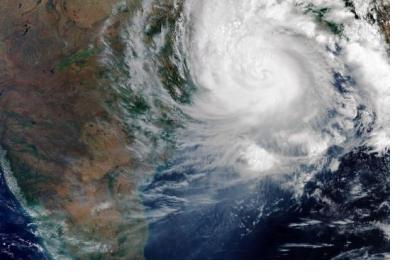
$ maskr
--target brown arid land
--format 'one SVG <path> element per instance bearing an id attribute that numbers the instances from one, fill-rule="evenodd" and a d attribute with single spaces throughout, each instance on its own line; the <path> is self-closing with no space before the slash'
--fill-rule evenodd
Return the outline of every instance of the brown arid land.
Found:
<path id="1" fill-rule="evenodd" d="M 132 148 L 133 140 L 127 128 L 118 100 L 110 86 L 112 79 L 107 78 L 107 66 L 102 61 L 104 52 L 109 45 L 111 55 L 120 57 L 124 50 L 121 34 L 134 10 L 139 8 L 139 0 L 0 0 L 0 148 L 6 151 L 6 158 L 17 181 L 21 196 L 20 200 L 29 210 L 38 226 L 39 234 L 53 258 L 94 259 L 141 259 L 147 235 L 147 225 L 144 219 L 143 208 L 136 188 L 143 175 L 151 169 L 135 158 Z M 158 4 L 163 6 L 155 9 L 145 43 L 150 44 L 150 36 L 159 30 L 163 21 L 170 25 L 175 24 L 177 15 L 171 13 L 173 0 L 157 0 Z M 373 11 L 369 12 L 368 20 L 379 25 L 385 36 L 386 42 L 390 43 L 389 1 L 375 0 Z M 163 72 L 170 73 L 161 78 L 165 87 L 176 101 L 184 98 L 175 95 L 172 63 L 167 52 L 161 60 Z M 352 1 L 345 0 L 347 6 Z"/>
<path id="2" fill-rule="evenodd" d="M 131 141 L 120 118 L 120 111 L 116 106 L 109 87 L 102 77 L 99 53 L 105 41 L 113 42 L 113 47 L 121 50 L 121 45 L 117 43 L 120 29 L 134 7 L 139 4 L 135 1 L 99 0 L 2 0 L 0 9 L 0 23 L 0 145 L 7 153 L 7 159 L 16 178 L 26 206 L 37 211 L 40 232 L 52 257 L 82 259 L 95 258 L 136 259 L 143 258 L 143 247 L 146 237 L 146 226 L 142 213 L 142 207 L 135 190 L 137 178 L 134 173 L 137 164 L 129 148 Z M 122 11 L 114 13 L 117 4 L 123 5 Z"/>

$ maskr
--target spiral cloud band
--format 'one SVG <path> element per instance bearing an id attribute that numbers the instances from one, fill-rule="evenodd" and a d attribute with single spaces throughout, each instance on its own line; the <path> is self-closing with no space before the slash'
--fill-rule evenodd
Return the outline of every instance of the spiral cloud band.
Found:
<path id="1" fill-rule="evenodd" d="M 390 252 L 390 0 L 163 0 L 11 1 L 1 3 L 0 48 L 0 218 L 0 258 L 116 259 L 388 259 Z"/>
<path id="2" fill-rule="evenodd" d="M 388 128 L 388 66 L 383 39 L 371 26 L 364 22 L 355 22 L 352 15 L 345 10 L 343 4 L 336 1 L 269 1 L 185 1 L 185 22 L 181 22 L 181 31 L 192 77 L 199 90 L 192 107 L 187 109 L 193 118 L 207 123 L 202 128 L 195 127 L 193 134 L 212 143 L 209 149 L 217 153 L 221 165 L 236 165 L 255 172 L 276 172 L 298 164 L 314 163 L 332 145 L 351 145 L 358 128 L 371 125 L 372 135 L 367 135 L 362 139 L 374 145 L 376 149 L 384 149 L 386 144 L 383 139 Z M 311 8 L 320 6 L 333 7 L 326 15 L 326 20 L 344 28 L 344 34 L 339 34 L 313 16 Z M 366 113 L 362 119 L 358 118 L 360 105 L 365 106 Z M 357 36 L 357 32 L 368 32 L 367 36 Z"/>
<path id="3" fill-rule="evenodd" d="M 195 238 L 197 229 L 203 229 L 206 236 L 212 231 L 216 240 L 224 244 L 235 243 L 235 239 L 224 240 L 239 231 L 241 238 L 254 230 L 261 221 L 271 219 L 278 213 L 285 215 L 295 207 L 301 207 L 306 196 L 318 197 L 319 204 L 337 208 L 327 197 L 320 197 L 322 190 L 307 194 L 312 184 L 324 185 L 316 182 L 318 174 L 336 173 L 353 152 L 365 150 L 381 156 L 389 152 L 389 56 L 387 44 L 377 25 L 368 22 L 365 17 L 370 9 L 369 1 L 299 0 L 187 0 L 173 2 L 175 13 L 173 24 L 165 25 L 147 46 L 145 35 L 134 30 L 147 29 L 147 22 L 155 11 L 155 1 L 144 1 L 143 11 L 136 16 L 130 31 L 129 63 L 133 90 L 144 96 L 152 107 L 151 115 L 138 120 L 138 127 L 150 132 L 138 136 L 135 150 L 139 157 L 159 159 L 160 151 L 166 151 L 165 161 L 157 165 L 155 175 L 148 177 L 142 188 L 142 196 L 146 206 L 145 212 L 153 228 L 147 251 L 154 257 L 170 256 L 181 257 L 174 251 L 160 253 L 159 244 L 177 242 L 169 239 L 176 233 L 184 235 L 198 246 L 193 253 L 187 244 L 187 254 L 192 257 L 208 257 L 218 242 L 204 238 L 202 243 Z M 161 127 L 147 122 L 164 113 L 164 109 L 170 116 L 171 122 L 180 126 L 167 136 L 165 141 L 154 147 L 143 137 L 159 134 Z M 171 66 L 174 71 L 171 80 L 179 83 L 176 91 L 161 74 Z M 200 219 L 207 219 L 204 213 L 212 213 L 218 222 L 207 224 Z M 319 224 L 313 217 L 314 210 L 301 227 Z M 351 191 L 355 196 L 364 189 L 352 183 Z M 384 220 L 375 226 L 384 233 L 387 227 Z M 164 63 L 162 55 L 170 53 L 169 47 L 173 52 Z M 347 1 L 356 8 L 354 12 L 347 8 Z M 313 246 L 317 248 L 332 246 L 326 243 Z M 183 103 L 179 97 L 189 95 Z M 313 245 L 302 243 L 305 248 Z"/>

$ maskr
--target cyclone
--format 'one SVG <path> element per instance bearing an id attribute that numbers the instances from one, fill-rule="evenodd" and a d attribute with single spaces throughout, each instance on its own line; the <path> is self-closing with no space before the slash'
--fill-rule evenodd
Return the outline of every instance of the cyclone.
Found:
<path id="1" fill-rule="evenodd" d="M 0 49 L 0 126 L 0 200 L 4 205 L 0 214 L 0 258 L 111 259 L 390 259 L 390 5 L 388 0 L 142 0 L 56 1 L 15 4 L 9 0 L 0 11 L 11 15 L 4 19 Z"/>
<path id="2" fill-rule="evenodd" d="M 174 132 L 172 155 L 142 187 L 142 195 L 145 201 L 147 218 L 151 224 L 151 236 L 146 248 L 146 255 L 153 258 L 206 258 L 213 255 L 218 242 L 224 244 L 242 242 L 267 220 L 274 219 L 276 212 L 288 215 L 295 205 L 301 205 L 308 194 L 307 186 L 318 180 L 318 174 L 341 172 L 344 158 L 360 147 L 364 147 L 373 154 L 383 157 L 389 149 L 389 62 L 383 37 L 377 29 L 364 20 L 357 20 L 344 1 L 283 1 L 269 0 L 247 1 L 213 1 L 187 0 L 182 2 L 174 1 L 174 9 L 178 11 L 174 28 L 165 25 L 149 50 L 157 55 L 166 44 L 167 34 L 172 34 L 174 40 L 172 62 L 181 80 L 188 84 L 189 102 L 182 102 L 168 97 L 160 78 L 149 86 L 164 91 L 163 102 L 171 105 L 182 126 Z M 283 253 L 302 248 L 325 248 L 335 246 L 331 243 L 313 244 L 299 241 L 282 244 L 277 250 Z M 184 248 L 180 254 L 171 251 L 159 252 L 167 243 L 178 242 L 171 237 L 180 234 L 195 248 Z M 131 49 L 142 52 L 143 39 L 133 32 Z M 214 239 L 199 241 L 193 237 L 198 229 L 203 234 L 215 233 Z M 141 66 L 132 79 L 137 88 L 141 84 Z M 306 227 L 321 223 L 311 217 L 303 217 Z M 386 241 L 385 221 L 377 224 Z M 144 25 L 144 17 L 141 13 L 134 24 Z M 144 61 L 135 57 L 131 65 L 140 65 Z M 207 215 L 215 215 L 218 222 L 209 221 Z M 227 252 L 223 257 L 238 257 Z M 266 191 L 270 194 L 259 201 Z M 231 244 L 224 249 L 231 252 Z M 239 215 L 246 215 L 252 222 Z M 334 184 L 329 181 L 318 184 Z M 155 62 L 149 62 L 155 69 Z"/>
<path id="3" fill-rule="evenodd" d="M 190 68 L 195 82 L 201 91 L 193 106 L 195 117 L 212 119 L 213 125 L 208 134 L 212 135 L 215 126 L 222 130 L 216 136 L 222 138 L 216 142 L 213 150 L 224 151 L 218 156 L 229 161 L 220 164 L 228 164 L 254 172 L 278 171 L 289 172 L 299 164 L 310 161 L 322 153 L 330 146 L 343 143 L 352 131 L 352 120 L 355 116 L 356 98 L 352 95 L 343 97 L 332 85 L 332 73 L 343 71 L 343 63 L 331 53 L 326 53 L 326 45 L 318 41 L 313 24 L 287 2 L 282 3 L 264 2 L 240 2 L 235 4 L 228 2 L 218 3 L 199 3 L 191 4 L 193 23 L 194 34 L 187 45 L 190 58 Z M 333 117 L 328 117 L 329 112 L 333 112 Z M 296 23 L 289 22 L 290 16 Z M 328 39 L 331 48 L 333 42 Z M 204 132 L 207 128 L 198 130 Z"/>
<path id="4" fill-rule="evenodd" d="M 337 146 L 348 150 L 360 141 L 379 151 L 385 149 L 388 135 L 388 62 L 382 37 L 365 22 L 356 22 L 350 12 L 344 8 L 343 2 L 312 1 L 185 1 L 175 29 L 175 51 L 178 58 L 175 62 L 181 76 L 187 76 L 195 87 L 191 103 L 177 106 L 188 118 L 177 141 L 181 151 L 189 151 L 180 166 L 197 163 L 207 170 L 222 168 L 228 168 L 243 180 L 262 178 L 268 176 L 280 181 L 283 177 L 292 174 L 294 181 L 285 180 L 282 184 L 292 186 L 297 192 L 316 170 L 332 160 L 325 155 L 329 148 Z M 357 38 L 356 32 L 370 32 L 370 38 Z M 300 167 L 305 169 L 309 165 L 310 172 L 300 172 Z M 376 65 L 375 69 L 368 64 L 370 58 Z M 197 162 L 206 157 L 207 162 Z"/>

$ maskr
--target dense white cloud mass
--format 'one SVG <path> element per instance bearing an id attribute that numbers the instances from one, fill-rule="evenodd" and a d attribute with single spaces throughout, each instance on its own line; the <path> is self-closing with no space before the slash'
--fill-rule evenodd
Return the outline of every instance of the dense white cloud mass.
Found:
<path id="1" fill-rule="evenodd" d="M 389 205 L 388 199 L 389 123 L 389 47 L 376 19 L 369 20 L 373 1 L 325 0 L 178 0 L 162 6 L 155 0 L 146 0 L 134 19 L 128 34 L 130 85 L 137 96 L 143 98 L 150 109 L 130 121 L 135 127 L 135 152 L 144 164 L 151 163 L 157 168 L 140 187 L 142 198 L 146 206 L 145 213 L 153 234 L 145 252 L 152 252 L 151 257 L 191 258 L 228 257 L 261 257 L 260 251 L 268 250 L 271 257 L 287 258 L 291 253 L 298 257 L 302 248 L 310 248 L 309 252 L 324 250 L 316 256 L 329 258 L 329 252 L 334 250 L 334 258 L 378 258 L 387 256 L 388 235 L 384 229 L 380 240 L 380 228 L 388 228 Z M 375 236 L 375 252 L 366 247 L 370 230 Z M 298 231 L 297 235 L 281 233 L 289 229 Z M 241 242 L 256 241 L 244 249 Z M 162 250 L 174 242 L 169 251 Z M 263 242 L 272 242 L 272 249 Z M 354 236 L 344 243 L 347 235 Z M 172 13 L 171 20 L 167 19 L 168 12 Z M 261 247 L 254 246 L 260 241 Z"/>
<path id="2" fill-rule="evenodd" d="M 130 57 L 128 62 L 131 72 L 133 89 L 145 96 L 158 112 L 150 115 L 160 115 L 166 105 L 156 106 L 155 99 L 160 98 L 164 104 L 172 104 L 187 118 L 181 130 L 175 135 L 178 160 L 171 170 L 183 170 L 194 168 L 199 173 L 208 173 L 209 180 L 229 185 L 215 170 L 228 170 L 236 175 L 239 181 L 259 180 L 268 176 L 285 187 L 291 187 L 299 193 L 307 181 L 319 170 L 326 168 L 335 169 L 329 164 L 357 146 L 367 146 L 382 154 L 389 146 L 389 60 L 385 41 L 377 25 L 366 21 L 365 16 L 369 9 L 368 4 L 355 2 L 359 18 L 346 7 L 344 1 L 309 0 L 282 0 L 185 0 L 174 31 L 171 27 L 163 27 L 160 34 L 154 37 L 153 45 L 147 49 L 143 33 L 148 15 L 155 4 L 151 1 L 144 1 L 143 11 L 135 17 L 133 28 L 130 32 Z M 163 92 L 162 78 L 157 75 L 155 58 L 166 44 L 167 32 L 171 32 L 175 38 L 173 61 L 183 80 L 191 80 L 196 89 L 192 94 L 192 102 L 184 105 L 178 104 Z M 137 136 L 136 151 L 142 159 L 149 157 L 152 144 L 145 134 Z M 141 122 L 140 127 L 150 129 L 151 134 L 158 133 L 158 129 Z M 334 146 L 340 151 L 337 155 L 328 152 Z"/>
<path id="3" fill-rule="evenodd" d="M 201 145 L 197 157 L 213 156 L 212 166 L 230 166 L 249 176 L 248 172 L 276 174 L 293 173 L 302 165 L 320 166 L 329 147 L 336 145 L 349 148 L 359 142 L 366 143 L 381 152 L 389 145 L 389 64 L 384 41 L 377 28 L 362 20 L 355 20 L 354 15 L 347 10 L 342 1 L 278 1 L 274 0 L 242 1 L 199 1 L 191 0 L 185 2 L 185 18 L 180 23 L 180 39 L 188 58 L 188 67 L 195 83 L 199 89 L 191 106 L 185 109 L 192 118 L 200 121 L 189 129 L 186 145 Z M 358 126 L 371 133 L 356 138 Z"/>

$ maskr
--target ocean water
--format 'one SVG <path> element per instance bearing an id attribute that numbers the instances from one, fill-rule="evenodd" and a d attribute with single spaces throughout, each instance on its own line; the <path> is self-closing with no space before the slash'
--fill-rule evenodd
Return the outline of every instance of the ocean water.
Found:
<path id="1" fill-rule="evenodd" d="M 168 211 L 164 217 L 153 219 L 150 224 L 149 238 L 145 251 L 146 257 L 150 259 L 384 259 L 389 258 L 390 247 L 389 226 L 389 153 L 383 156 L 362 149 L 358 149 L 342 157 L 337 171 L 325 170 L 321 171 L 305 185 L 301 196 L 295 196 L 292 191 L 284 189 L 267 177 L 250 190 L 247 185 L 236 185 L 232 188 L 213 192 L 213 201 L 192 203 L 193 197 L 208 197 L 211 190 L 217 187 L 217 183 L 207 185 L 199 180 L 192 182 L 184 187 L 161 189 L 161 195 L 154 199 L 150 195 L 145 201 L 147 209 L 159 209 L 165 206 L 174 211 Z M 152 193 L 162 185 L 173 185 L 190 175 L 183 173 L 160 173 L 143 192 Z"/>
<path id="2" fill-rule="evenodd" d="M 103 62 L 114 68 L 119 60 L 125 77 L 113 77 L 113 92 L 119 95 L 124 112 L 124 121 L 134 140 L 130 150 L 138 161 L 153 170 L 142 183 L 135 186 L 144 204 L 144 214 L 149 227 L 145 253 L 146 259 L 388 259 L 390 255 L 390 167 L 389 56 L 385 40 L 377 25 L 368 21 L 367 16 L 371 1 L 354 1 L 356 15 L 343 0 L 223 0 L 177 0 L 165 7 L 152 0 L 145 0 L 121 35 L 125 45 L 125 57 L 112 57 L 114 53 L 105 49 Z M 45 258 L 34 232 L 35 227 L 2 181 L 0 233 L 3 239 L 1 255 L 5 258 Z"/>
<path id="3" fill-rule="evenodd" d="M 2 169 L 0 169 L 0 259 L 47 259 L 48 257 L 39 239 L 35 234 L 35 226 L 28 215 L 8 188 Z"/>
<path id="4" fill-rule="evenodd" d="M 172 120 L 182 126 L 172 131 L 173 150 L 164 163 L 158 162 L 156 172 L 140 189 L 146 208 L 146 218 L 150 225 L 149 237 L 145 252 L 147 258 L 162 259 L 375 259 L 389 258 L 389 61 L 385 41 L 377 26 L 366 21 L 366 5 L 357 3 L 359 16 L 355 17 L 343 1 L 277 1 L 273 0 L 245 1 L 214 1 L 186 0 L 173 3 L 178 19 L 174 25 L 165 23 L 147 46 L 144 33 L 139 31 L 150 27 L 150 20 L 155 12 L 155 1 L 145 1 L 144 10 L 137 14 L 129 32 L 129 66 L 131 70 L 130 82 L 147 101 L 157 95 L 169 106 L 175 108 Z M 183 82 L 193 85 L 189 102 L 182 102 L 161 85 L 161 55 L 170 48 L 169 34 L 171 34 L 172 52 L 170 62 Z"/>

